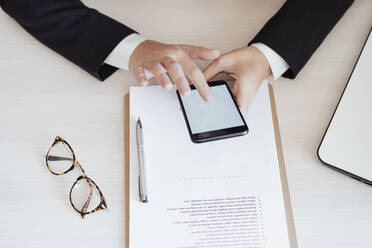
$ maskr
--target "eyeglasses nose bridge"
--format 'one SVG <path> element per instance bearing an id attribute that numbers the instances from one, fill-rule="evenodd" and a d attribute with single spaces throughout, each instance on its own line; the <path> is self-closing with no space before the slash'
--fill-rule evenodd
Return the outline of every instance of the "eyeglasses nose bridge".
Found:
<path id="1" fill-rule="evenodd" d="M 86 175 L 84 170 L 79 162 L 75 160 L 74 163 L 74 165 L 79 167 L 83 174 Z"/>

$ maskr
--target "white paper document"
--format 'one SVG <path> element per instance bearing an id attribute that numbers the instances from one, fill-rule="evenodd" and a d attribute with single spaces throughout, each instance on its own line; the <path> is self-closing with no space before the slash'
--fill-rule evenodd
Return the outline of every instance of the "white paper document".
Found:
<path id="1" fill-rule="evenodd" d="M 130 151 L 129 244 L 130 248 L 207 248 L 211 247 L 258 248 L 279 248 L 290 247 L 288 233 L 273 124 L 268 86 L 265 82 L 261 87 L 245 118 L 250 132 L 245 136 L 199 144 L 191 142 L 183 115 L 175 90 L 167 91 L 158 86 L 144 87 L 131 87 L 130 92 Z M 138 160 L 136 146 L 136 121 L 140 117 L 143 125 L 148 193 L 148 203 L 139 202 L 138 181 Z"/>

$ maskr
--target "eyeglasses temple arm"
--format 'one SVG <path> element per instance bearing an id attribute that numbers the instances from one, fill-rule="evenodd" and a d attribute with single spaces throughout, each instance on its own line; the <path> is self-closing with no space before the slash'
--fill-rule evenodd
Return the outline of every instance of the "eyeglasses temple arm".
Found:
<path id="1" fill-rule="evenodd" d="M 69 161 L 73 161 L 73 158 L 63 157 L 49 155 L 48 157 L 47 155 L 47 160 L 50 161 L 65 161 L 65 160 Z"/>

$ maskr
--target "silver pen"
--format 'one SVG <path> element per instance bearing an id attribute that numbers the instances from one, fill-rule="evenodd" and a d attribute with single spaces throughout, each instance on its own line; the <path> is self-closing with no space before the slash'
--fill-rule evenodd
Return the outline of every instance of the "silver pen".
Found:
<path id="1" fill-rule="evenodd" d="M 139 187 L 139 195 L 140 201 L 144 203 L 148 202 L 147 182 L 146 182 L 145 161 L 144 147 L 143 134 L 143 130 L 141 121 L 138 117 L 136 128 L 137 145 L 138 159 L 139 173 L 138 177 Z"/>

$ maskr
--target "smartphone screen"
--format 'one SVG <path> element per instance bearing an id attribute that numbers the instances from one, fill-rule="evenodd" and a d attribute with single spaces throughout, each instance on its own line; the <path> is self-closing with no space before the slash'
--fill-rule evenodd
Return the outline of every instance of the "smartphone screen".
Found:
<path id="1" fill-rule="evenodd" d="M 246 124 L 229 90 L 227 85 L 223 80 L 209 85 L 213 95 L 213 99 L 209 102 L 203 101 L 195 87 L 188 96 L 179 96 L 181 101 L 186 121 L 188 125 L 189 131 L 194 139 L 198 137 L 194 135 L 203 133 L 204 137 L 217 139 L 221 136 L 227 136 L 225 135 L 233 136 L 242 135 L 241 130 L 243 129 L 237 127 L 245 127 L 244 130 L 247 131 Z"/>

